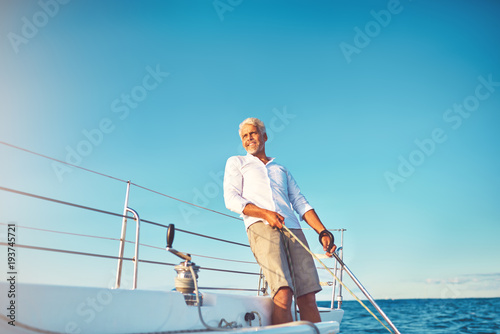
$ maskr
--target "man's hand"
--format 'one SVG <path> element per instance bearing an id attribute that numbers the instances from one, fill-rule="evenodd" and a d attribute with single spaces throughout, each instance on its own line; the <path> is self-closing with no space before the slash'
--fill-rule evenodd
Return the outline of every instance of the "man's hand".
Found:
<path id="1" fill-rule="evenodd" d="M 275 228 L 282 229 L 284 224 L 284 217 L 278 213 L 276 212 L 271 211 L 267 211 L 266 217 L 265 219 L 269 224 L 271 227 Z"/>
<path id="2" fill-rule="evenodd" d="M 322 246 L 323 244 L 323 249 L 328 257 L 332 257 L 333 252 L 336 250 L 337 246 L 335 244 L 329 251 L 328 247 L 330 243 L 330 237 L 326 235 L 324 235 L 321 240 Z"/>
<path id="3" fill-rule="evenodd" d="M 276 212 L 261 208 L 249 202 L 245 207 L 243 211 L 244 214 L 249 216 L 261 218 L 267 221 L 271 227 L 276 227 L 274 228 L 282 229 L 284 224 L 284 217 Z"/>
<path id="4" fill-rule="evenodd" d="M 314 209 L 308 211 L 303 215 L 303 219 L 319 234 L 324 230 L 326 229 L 319 218 Z M 327 235 L 323 235 L 321 239 L 321 243 L 325 252 L 325 253 L 328 257 L 332 257 L 333 252 L 334 252 L 337 247 L 334 244 L 331 249 L 327 249 L 330 243 L 330 237 Z"/>

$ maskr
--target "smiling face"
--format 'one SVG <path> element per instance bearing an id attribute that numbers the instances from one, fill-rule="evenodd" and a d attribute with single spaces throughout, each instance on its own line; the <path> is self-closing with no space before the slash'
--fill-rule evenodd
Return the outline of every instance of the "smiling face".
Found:
<path id="1" fill-rule="evenodd" d="M 241 128 L 241 136 L 242 144 L 245 150 L 250 154 L 254 155 L 258 155 L 265 152 L 265 143 L 267 140 L 267 134 L 262 135 L 256 126 L 247 124 Z"/>

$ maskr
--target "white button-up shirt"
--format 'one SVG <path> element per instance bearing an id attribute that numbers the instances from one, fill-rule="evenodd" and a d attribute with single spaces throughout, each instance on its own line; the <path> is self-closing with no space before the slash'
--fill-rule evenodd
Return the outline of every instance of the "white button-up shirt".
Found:
<path id="1" fill-rule="evenodd" d="M 248 153 L 246 156 L 234 156 L 229 158 L 226 164 L 223 184 L 225 205 L 228 209 L 241 215 L 247 228 L 252 224 L 263 219 L 257 217 L 253 217 L 243 214 L 243 210 L 247 204 L 251 203 L 261 208 L 277 212 L 283 216 L 285 225 L 289 228 L 300 228 L 300 224 L 294 212 L 294 210 L 298 213 L 301 220 L 304 214 L 309 210 L 313 209 L 302 194 L 296 182 L 290 173 L 285 167 L 274 162 L 274 157 L 265 165 L 260 159 Z"/>

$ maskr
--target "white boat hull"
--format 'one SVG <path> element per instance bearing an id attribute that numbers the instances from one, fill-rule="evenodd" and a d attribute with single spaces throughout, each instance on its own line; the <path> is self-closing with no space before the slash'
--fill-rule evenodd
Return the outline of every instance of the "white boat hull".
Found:
<path id="1" fill-rule="evenodd" d="M 17 284 L 15 288 L 15 298 L 8 298 L 10 286 L 5 283 L 0 283 L 0 294 L 2 301 L 0 319 L 0 333 L 31 333 L 154 333 L 206 329 L 199 317 L 197 307 L 187 305 L 182 294 L 172 291 L 133 290 L 27 284 Z M 236 323 L 239 327 L 234 332 L 241 333 L 258 331 L 264 333 L 314 333 L 314 328 L 306 325 L 270 326 L 271 320 L 272 301 L 269 297 L 203 293 L 202 317 L 209 326 L 218 327 L 222 319 L 228 323 Z M 321 333 L 338 333 L 343 310 L 322 309 L 321 315 L 324 322 L 317 324 Z M 260 327 L 258 315 L 250 324 L 245 320 L 245 313 L 256 312 L 260 317 Z"/>

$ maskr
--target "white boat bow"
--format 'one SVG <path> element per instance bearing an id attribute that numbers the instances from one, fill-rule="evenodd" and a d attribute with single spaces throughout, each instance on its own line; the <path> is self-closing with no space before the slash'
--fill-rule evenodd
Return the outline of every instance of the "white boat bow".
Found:
<path id="1" fill-rule="evenodd" d="M 187 305 L 183 294 L 175 291 L 135 290 L 28 284 L 16 284 L 15 319 L 10 319 L 2 313 L 0 324 L 0 332 L 17 334 L 30 333 L 193 333 L 207 330 L 200 320 L 197 306 Z M 264 296 L 246 296 L 225 294 L 203 293 L 202 317 L 208 325 L 215 328 L 231 324 L 230 333 L 260 332 L 265 333 L 316 333 L 314 327 L 300 322 L 279 326 L 271 326 L 270 316 L 272 307 L 271 298 Z M 343 310 L 322 309 L 321 315 L 325 321 L 315 325 L 320 333 L 338 333 Z M 10 288 L 9 283 L 0 283 L 0 296 L 7 296 Z M 253 321 L 244 320 L 247 314 L 257 315 Z M 229 328 L 218 330 L 210 333 L 227 333 Z M 2 308 L 7 310 L 8 306 Z"/>

